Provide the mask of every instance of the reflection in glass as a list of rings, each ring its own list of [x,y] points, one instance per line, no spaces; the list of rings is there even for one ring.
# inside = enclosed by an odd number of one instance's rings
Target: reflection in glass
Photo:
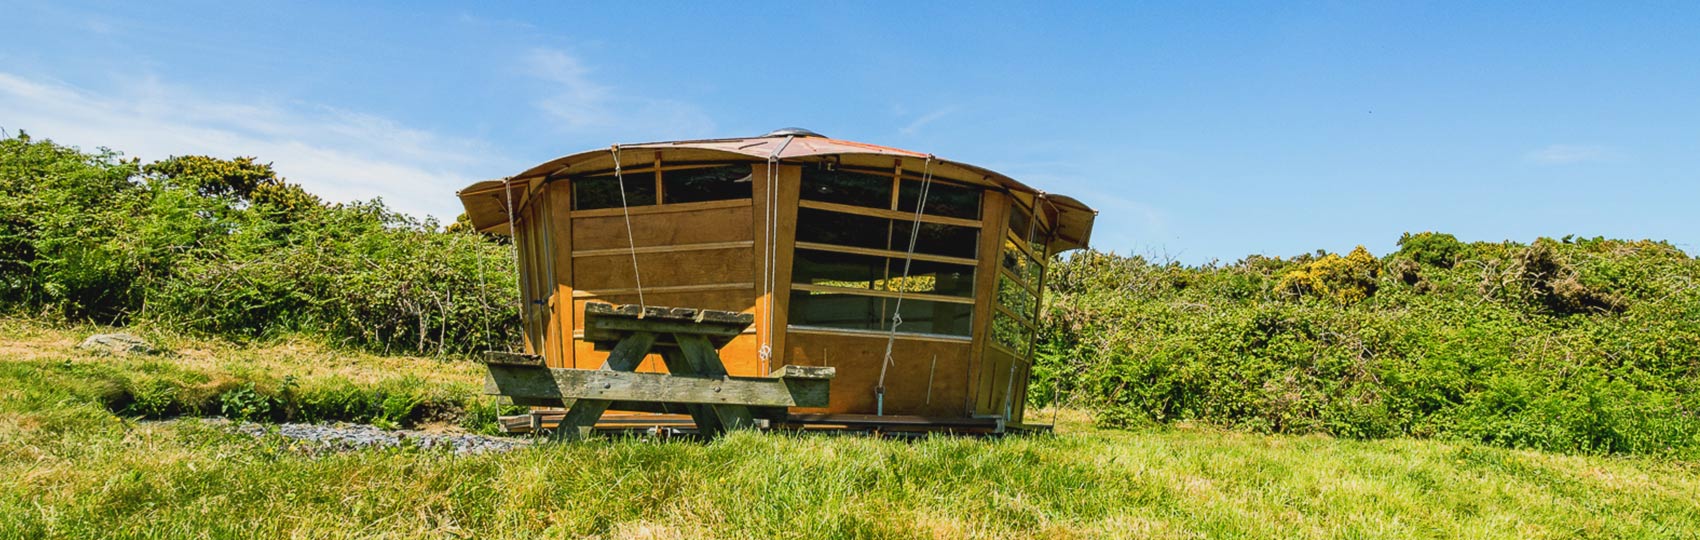
[[[802,172],[800,198],[808,200],[885,209],[891,209],[892,177],[840,170],[827,170],[815,167],[805,167]]]
[[[875,331],[890,331],[896,299],[816,291],[792,291],[787,320],[793,325]],[[908,299],[902,301],[902,324],[896,329],[900,333],[910,333],[966,336],[970,334],[973,305]]]
[[[929,187],[925,215],[952,217],[968,219],[979,219],[982,189],[937,182],[933,182]],[[920,182],[909,179],[901,183],[897,210],[908,212],[914,212],[920,189]]]
[[[749,164],[735,164],[733,165],[662,171],[663,199],[666,204],[752,198],[752,172]]]
[[[622,207],[619,185],[619,179],[624,181],[626,198],[624,202],[628,206],[644,206],[656,204],[654,171],[623,172],[619,178],[612,174],[572,179],[573,193],[573,209],[580,210]]]
[[[997,297],[999,304],[1030,321],[1036,316],[1037,303],[1033,293],[1022,287],[1006,275],[999,274]]]
[[[1030,341],[1030,333],[1027,328],[1015,320],[999,312],[993,312],[992,332],[995,342],[1002,345],[1019,355],[1025,357],[1027,345]]]

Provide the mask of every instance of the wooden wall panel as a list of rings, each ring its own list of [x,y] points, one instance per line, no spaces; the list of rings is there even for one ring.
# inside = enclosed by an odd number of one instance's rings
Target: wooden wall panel
[[[571,206],[571,187],[564,183],[546,184],[552,245],[550,251],[553,262],[553,295],[551,305],[554,323],[552,327],[554,357],[546,360],[551,367],[568,367],[574,365],[573,358],[574,350],[570,333],[578,317],[572,298],[572,220],[568,218]]]
[[[759,340],[770,344],[772,357],[769,367],[786,364],[787,360],[786,330],[796,226],[797,204],[800,195],[801,167],[793,165],[780,165],[774,178],[776,182],[775,198],[777,211],[773,217],[775,231],[770,239],[767,230],[767,164],[761,164],[754,168],[758,180],[754,186],[756,215],[752,222],[752,233],[756,240],[753,247],[754,259],[753,271],[757,285],[757,328]],[[773,265],[773,291],[763,290],[768,263]],[[766,261],[766,244],[774,241],[773,261]]]
[[[1004,399],[1004,390],[1008,387],[1009,371],[1012,362],[1016,361],[1014,356],[997,347],[988,346],[984,348],[981,360],[982,367],[976,375],[977,387],[974,413],[980,415],[1003,415]]]
[[[885,414],[961,417],[965,412],[963,402],[969,390],[965,375],[968,371],[970,344],[966,342],[923,341],[898,338],[893,348],[894,362],[886,376]],[[886,337],[816,334],[793,331],[788,333],[788,360],[790,364],[834,367],[838,371],[831,385],[830,405],[825,409],[799,410],[805,412],[874,414],[877,410],[875,393],[886,343]],[[931,364],[935,354],[937,358],[936,372]],[[929,402],[929,371],[932,376]]]
[[[578,250],[603,249],[624,249],[634,244],[638,246],[670,246],[684,244],[748,241],[755,237],[750,226],[752,213],[751,206],[631,216],[632,238],[627,240],[625,216],[581,217],[573,218],[573,247]]]
[[[751,247],[725,249],[660,253],[641,253],[636,256],[644,287],[661,287],[750,282],[755,264]],[[573,287],[578,290],[596,291],[601,290],[635,289],[637,282],[633,274],[631,254],[626,253],[574,258]]]

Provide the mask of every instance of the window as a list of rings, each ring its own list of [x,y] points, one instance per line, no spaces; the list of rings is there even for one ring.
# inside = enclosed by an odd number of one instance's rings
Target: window
[[[927,206],[925,210],[927,214],[968,219],[980,219],[980,208],[981,190],[934,181],[928,191]],[[907,179],[901,185],[897,209],[906,212],[913,212],[918,198],[921,185],[919,180]]]
[[[1033,292],[1024,286],[1017,283],[1007,275],[1000,275],[997,296],[997,301],[1018,316],[1030,318],[1036,316],[1037,303]]]
[[[666,166],[659,170],[654,166],[624,171],[618,177],[610,173],[571,178],[574,211],[622,207],[619,185],[622,180],[625,188],[624,206],[650,206],[658,203],[672,204],[752,198],[752,166],[746,164]]]
[[[995,343],[1013,352],[1019,357],[1027,357],[1027,347],[1031,343],[1032,329],[1018,321],[1001,312],[996,312],[993,317],[992,334]]]
[[[903,295],[899,332],[964,336],[971,335],[975,274],[981,230],[979,225],[981,190],[937,181],[930,189],[919,228],[915,227],[913,211],[919,199],[919,181],[899,177],[896,170],[879,172],[860,170],[806,168],[802,174],[792,275],[793,290],[789,324],[857,330],[888,331],[896,313],[898,295]],[[914,256],[908,256],[911,233],[915,233]]]
[[[789,306],[789,322],[793,325],[882,332],[890,331],[897,299],[853,294],[845,292],[812,290],[793,290]],[[904,298],[902,302],[902,323],[896,330],[901,333],[967,336],[971,331],[972,303],[953,303]]]
[[[655,182],[654,170],[647,171],[623,171],[619,177],[612,174],[585,177],[572,180],[573,192],[573,206],[575,210],[584,210],[602,208],[617,208],[623,206],[619,187],[622,180],[625,188],[625,206],[644,206],[656,204]]]
[[[752,169],[747,163],[723,166],[671,170],[662,171],[663,201],[667,204],[737,199],[747,199],[752,197]]]
[[[802,189],[800,195],[802,199],[832,203],[875,208],[889,208],[891,204],[891,194],[893,183],[891,177],[844,170],[826,170],[807,166],[802,173]]]
[[[1049,228],[1022,205],[1015,203],[1010,209],[1001,250],[1001,266],[998,277],[997,304],[992,323],[993,344],[1014,353],[1018,358],[1030,360],[1030,345],[1037,326],[1046,259],[1046,242],[1049,237]]]
[[[800,208],[798,212],[796,240],[800,242],[825,244],[902,252],[908,251],[912,221],[807,208]],[[933,223],[922,223],[915,244],[915,253],[971,259],[976,257],[978,249],[979,228]]]
[[[1019,243],[1014,239],[1006,236],[1002,253],[1002,265],[1017,277],[1031,285],[1037,284],[1042,274],[1042,266],[1030,255],[1021,249]]]

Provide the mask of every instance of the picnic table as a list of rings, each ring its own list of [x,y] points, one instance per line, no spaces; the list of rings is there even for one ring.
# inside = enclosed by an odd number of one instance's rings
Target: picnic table
[[[688,308],[587,303],[584,310],[584,339],[610,355],[599,370],[548,368],[540,355],[488,352],[484,360],[489,371],[485,387],[486,394],[508,396],[518,405],[563,407],[567,410],[553,434],[560,441],[586,437],[607,410],[651,412],[687,412],[701,435],[714,436],[730,430],[765,427],[767,419],[786,419],[790,407],[826,407],[834,368],[786,365],[765,376],[732,376],[727,373],[718,351],[754,322],[753,314]],[[639,373],[635,371],[648,354],[659,353],[669,373]]]

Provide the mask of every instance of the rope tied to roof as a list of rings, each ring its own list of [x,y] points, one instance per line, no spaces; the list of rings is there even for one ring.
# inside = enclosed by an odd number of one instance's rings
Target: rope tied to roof
[[[508,231],[510,236],[509,247],[516,269],[522,266],[518,249],[518,235],[512,191],[512,177],[505,177],[503,181],[503,190],[506,200],[507,219],[509,227]],[[529,324],[525,305],[523,276],[516,272],[516,303],[517,315],[521,318],[522,326]]]
[[[635,244],[635,238],[631,223],[625,185],[623,181],[623,174],[620,155],[621,148],[617,143],[609,147],[614,164],[614,171],[620,196],[622,213],[628,238],[628,244],[640,310],[640,319],[647,312],[647,308]]]
[[[936,157],[930,154],[925,157],[921,181],[907,247],[904,258],[903,273],[896,285],[897,295],[893,310],[892,322],[889,329],[878,381],[875,390],[880,402],[880,414],[883,414],[884,383],[890,366],[894,363],[892,353],[894,346],[896,334],[903,322],[901,311],[907,289],[910,285],[911,264],[916,250],[919,235],[932,182],[932,164]]]
[[[777,260],[778,186],[780,155],[796,137],[788,135],[767,158],[766,175],[766,188],[764,194],[764,242],[763,251],[764,269],[762,290],[766,295],[761,344],[758,350],[758,355],[768,373],[772,372],[774,321],[776,301],[774,292],[777,281],[777,270],[775,264]]]

